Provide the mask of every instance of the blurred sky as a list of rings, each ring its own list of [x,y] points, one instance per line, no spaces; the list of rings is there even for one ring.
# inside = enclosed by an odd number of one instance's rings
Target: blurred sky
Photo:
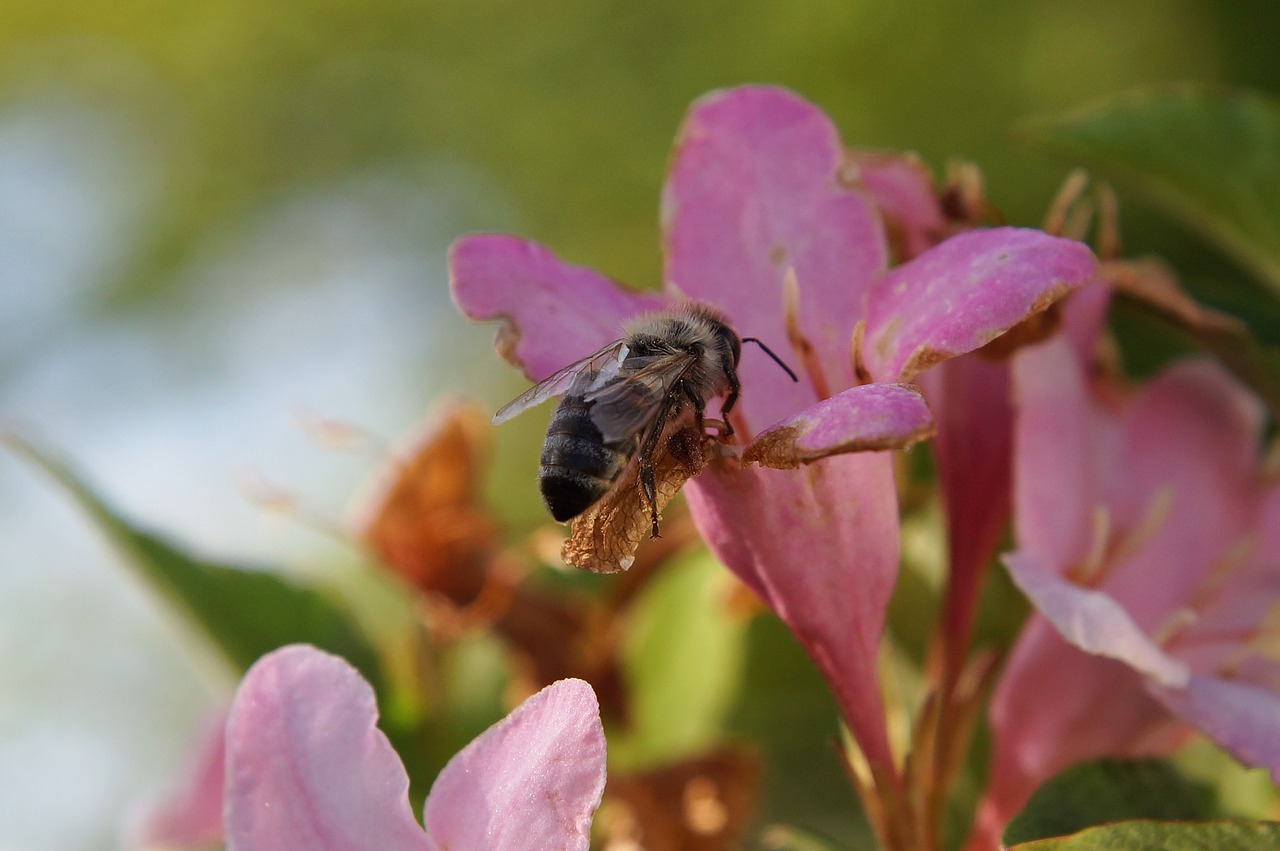
[[[347,456],[316,447],[298,426],[299,411],[345,419],[394,441],[416,426],[442,393],[464,391],[493,404],[517,387],[489,351],[489,332],[456,319],[447,298],[444,250],[460,231],[513,229],[638,286],[658,284],[657,198],[669,145],[687,102],[710,88],[749,81],[786,83],[830,111],[851,145],[915,148],[939,171],[948,156],[967,155],[986,169],[992,199],[1016,221],[1034,223],[1066,169],[1012,143],[1007,129],[1017,118],[1063,110],[1129,87],[1183,79],[1277,89],[1280,72],[1269,38],[1280,18],[1273,3],[1157,0],[1077,2],[720,4],[588,2],[282,2],[7,1],[0,8],[0,419],[63,453],[121,510],[209,555],[287,567],[341,557],[331,540],[255,508],[237,485],[256,472],[303,495],[313,512],[336,521],[377,455]],[[146,590],[133,585],[80,515],[29,468],[0,452],[0,849],[111,849],[126,806],[163,782],[202,716],[227,692],[196,674]],[[1141,218],[1127,222],[1139,243],[1157,228]]]

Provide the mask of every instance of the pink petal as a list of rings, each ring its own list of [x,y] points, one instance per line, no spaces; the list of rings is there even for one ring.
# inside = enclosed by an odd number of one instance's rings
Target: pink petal
[[[798,324],[814,346],[833,391],[853,384],[849,338],[863,311],[863,295],[887,260],[887,249],[877,213],[864,192],[842,184],[840,177],[844,153],[835,127],[820,110],[787,90],[767,87],[744,87],[712,93],[694,103],[679,134],[663,200],[667,281],[684,294],[716,305],[730,316],[740,334],[758,337],[785,358],[789,351],[783,308],[783,277],[792,268],[799,282]],[[742,406],[749,421],[763,427],[816,401],[810,387],[792,384],[774,365],[744,357]]]
[[[944,359],[976,349],[1092,278],[1097,263],[1086,245],[1028,229],[1000,228],[958,234],[889,273],[869,295],[866,356],[872,375],[881,380],[910,380],[920,371]]]
[[[904,262],[922,253],[945,236],[947,225],[929,170],[916,154],[881,151],[854,150],[847,153],[844,176],[847,181],[858,184],[870,193],[880,211],[899,262]]]
[[[1160,684],[1181,688],[1188,683],[1191,673],[1185,664],[1170,656],[1137,625],[1123,606],[1106,593],[1077,586],[1051,570],[1033,554],[1020,551],[1005,555],[1004,560],[1015,582],[1040,613],[1045,616],[1068,642],[1087,652],[1121,661]]]
[[[1280,490],[1273,484],[1261,497],[1257,526],[1249,540],[1250,552],[1234,554],[1243,561],[1232,565],[1229,559],[1224,564],[1232,567],[1230,582],[1219,585],[1213,598],[1201,607],[1199,617],[1184,633],[1189,647],[1178,646],[1178,652],[1190,659],[1197,670],[1214,670],[1225,664],[1240,664],[1240,636],[1247,636],[1267,623],[1280,598]],[[1280,691],[1280,676],[1265,678]],[[1215,569],[1222,571],[1224,563],[1219,563]],[[1241,679],[1253,679],[1242,674]]]
[[[1261,402],[1223,368],[1210,361],[1192,361],[1175,365],[1154,378],[1125,410],[1123,424],[1122,463],[1115,467],[1108,500],[1116,530],[1147,529],[1141,546],[1109,573],[1103,589],[1123,603],[1143,628],[1154,630],[1172,611],[1190,602],[1228,555],[1250,535],[1256,520],[1257,477],[1264,412]],[[1150,521],[1153,512],[1160,512],[1158,521]]]
[[[163,847],[201,847],[221,843],[223,835],[223,806],[226,711],[219,711],[205,726],[193,752],[189,754],[175,787],[160,801],[143,812],[139,823],[129,831],[131,835],[125,844],[129,847],[141,849]]]
[[[760,596],[795,634],[833,689],[845,719],[870,762],[892,777],[897,773],[889,749],[875,663],[887,604],[896,578],[898,562],[898,514],[891,453],[870,452],[835,456],[797,470],[712,467],[685,486],[689,504],[700,533],[723,563]]]
[[[471,320],[502,320],[496,339],[498,351],[534,382],[619,338],[623,321],[637,313],[661,307],[669,302],[659,296],[628,291],[590,269],[565,264],[543,246],[511,236],[486,234],[462,237],[451,246],[449,259],[451,291],[458,309]]]
[[[1104,281],[1096,279],[1074,292],[1062,302],[1063,332],[1069,339],[1077,354],[1080,364],[1092,362],[1094,351],[1104,331],[1111,302],[1112,288]]]
[[[908,385],[878,383],[854,387],[808,408],[761,433],[746,450],[743,457],[745,463],[758,462],[765,466],[781,469],[791,469],[839,453],[905,448],[932,435],[933,423],[929,407],[917,389]]]
[[[1280,783],[1280,692],[1249,683],[1196,674],[1184,690],[1152,686],[1151,691],[1177,716],[1202,731],[1247,766],[1266,768],[1274,782]]]
[[[1002,537],[1012,500],[1013,411],[1010,400],[1010,371],[1007,363],[988,360],[975,353],[949,360],[919,377],[937,424],[937,434],[932,443],[947,519],[949,567],[940,634],[947,643],[952,670],[958,670],[967,651],[981,581]]]
[[[226,834],[229,851],[368,851],[424,851],[430,847],[408,804],[408,778],[396,752],[376,726],[377,711],[374,693],[358,672],[342,659],[304,645],[291,645],[264,656],[248,671],[233,700],[227,725]]]
[[[1014,510],[1017,538],[1020,549],[1033,553],[1053,569],[1062,570],[1085,561],[1094,535],[1095,509],[1104,504],[1104,494],[1111,469],[1119,464],[1115,446],[1120,441],[1118,425],[1096,412],[1077,355],[1068,341],[1062,336],[1019,352],[1012,362],[1017,409]]]
[[[975,827],[975,839],[967,847],[972,851],[1000,848],[998,838],[1006,822],[1021,809],[1035,789],[1054,774],[1076,762],[1105,756],[1132,757],[1164,755],[1184,739],[1187,730],[1173,721],[1164,708],[1146,692],[1141,675],[1122,663],[1084,653],[1066,643],[1045,619],[1033,616],[1013,647],[992,698],[989,715],[994,747],[988,785]]]
[[[460,751],[440,773],[427,799],[424,817],[433,842],[439,849],[484,849],[488,851],[526,851],[530,849],[587,850],[592,817],[600,802],[605,780],[605,744],[596,697],[588,683],[569,678],[544,688]]]

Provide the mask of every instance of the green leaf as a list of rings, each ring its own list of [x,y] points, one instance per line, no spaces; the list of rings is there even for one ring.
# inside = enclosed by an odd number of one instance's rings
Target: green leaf
[[[1008,846],[1048,837],[1063,836],[1094,825],[1129,819],[1203,819],[1215,816],[1212,793],[1207,787],[1187,779],[1168,763],[1156,760],[1136,761],[1103,760],[1075,765],[1059,773],[1037,789],[1021,812],[1006,827],[1001,841]]]
[[[1223,820],[1207,822],[1182,822],[1131,821],[1091,828],[1071,836],[1038,841],[1012,846],[1012,851],[1258,851],[1280,848],[1280,823]]]
[[[1280,294],[1280,103],[1253,93],[1226,93],[1181,87],[1128,94],[1079,111],[1023,125],[1030,141],[1051,152],[1082,164],[1118,182],[1131,184],[1145,192],[1196,231],[1205,234]]]
[[[630,734],[610,741],[610,761],[639,768],[697,753],[714,745],[721,735],[724,721],[742,682],[746,623],[726,610],[726,598],[733,584],[730,575],[704,550],[679,561],[649,583],[631,611],[624,648],[624,669],[632,698]]]
[[[45,472],[78,502],[119,553],[124,565],[140,578],[205,639],[237,677],[263,654],[290,643],[306,642],[347,659],[383,694],[376,655],[345,612],[316,589],[300,586],[267,572],[217,564],[192,556],[159,536],[138,528],[118,515],[110,506],[63,464],[14,433],[0,431],[0,439]]]

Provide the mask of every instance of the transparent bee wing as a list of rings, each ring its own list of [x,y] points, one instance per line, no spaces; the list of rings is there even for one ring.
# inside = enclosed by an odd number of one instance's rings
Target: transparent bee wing
[[[627,352],[624,340],[617,340],[589,356],[566,366],[536,384],[497,411],[491,420],[495,424],[503,422],[553,397],[572,392],[583,393],[619,374]]]
[[[654,424],[660,425],[667,412],[670,393],[676,383],[698,359],[688,352],[681,351],[666,355],[626,359],[623,373],[584,393],[587,401],[594,403],[590,410],[591,419],[600,430],[605,442],[617,442],[638,435]]]

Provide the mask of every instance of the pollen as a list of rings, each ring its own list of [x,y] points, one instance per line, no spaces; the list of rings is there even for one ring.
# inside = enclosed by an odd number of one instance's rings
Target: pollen
[[[1091,520],[1092,531],[1089,548],[1083,560],[1068,571],[1067,575],[1070,580],[1081,586],[1092,587],[1100,583],[1112,561],[1109,557],[1111,538],[1111,519],[1109,511],[1104,506],[1097,506],[1094,511]]]
[[[787,336],[794,353],[801,363],[820,401],[831,397],[829,386],[813,344],[800,328],[798,317],[800,298],[800,291],[798,279],[794,267],[789,267],[784,275],[783,284],[783,305]]]
[[[855,325],[851,334],[850,347],[851,368],[856,382],[860,385],[870,384],[874,380],[866,366],[863,354],[863,344],[865,336],[866,322],[860,319]]]

